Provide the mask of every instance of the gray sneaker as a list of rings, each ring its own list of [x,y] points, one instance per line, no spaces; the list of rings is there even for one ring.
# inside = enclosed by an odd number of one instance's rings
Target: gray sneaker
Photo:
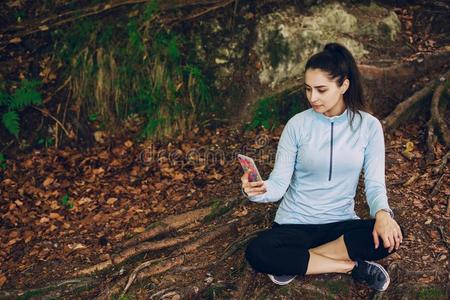
[[[357,282],[366,284],[373,289],[380,291],[385,291],[389,285],[390,281],[389,275],[385,269],[380,265],[376,263],[369,261],[356,261],[357,265],[352,269],[351,275]]]
[[[281,275],[279,276],[268,274],[268,276],[272,281],[273,282],[279,285],[286,285],[293,281],[295,279],[296,275]]]

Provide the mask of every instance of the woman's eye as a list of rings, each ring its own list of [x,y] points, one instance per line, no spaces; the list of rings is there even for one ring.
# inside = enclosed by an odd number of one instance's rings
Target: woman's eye
[[[323,93],[327,91],[328,90],[319,90],[318,89],[319,93]]]

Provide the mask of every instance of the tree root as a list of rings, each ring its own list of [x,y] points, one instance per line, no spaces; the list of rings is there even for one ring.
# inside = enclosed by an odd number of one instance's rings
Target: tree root
[[[223,226],[184,246],[173,253],[169,258],[153,260],[144,263],[139,266],[133,271],[128,280],[123,279],[116,283],[108,293],[108,299],[111,295],[116,294],[120,291],[126,282],[125,288],[122,293],[123,294],[127,291],[134,281],[135,279],[140,280],[159,274],[166,272],[174,267],[182,264],[185,260],[185,255],[196,250],[200,247],[221,236],[228,233],[232,233],[237,234],[236,223],[232,223]],[[149,269],[144,272],[140,271],[148,267]],[[155,265],[154,265],[155,261],[159,262]]]
[[[150,242],[145,242],[132,247],[128,248],[116,255],[113,255],[111,259],[99,263],[95,265],[81,270],[73,274],[75,276],[89,275],[94,273],[122,263],[126,260],[132,257],[148,251],[154,251],[163,249],[177,245],[192,239],[196,234],[192,233],[184,236],[166,239],[160,241]]]
[[[81,288],[87,288],[91,287],[99,281],[95,279],[87,277],[88,278],[81,278],[69,279],[56,282],[53,283],[44,287],[30,289],[28,290],[20,290],[0,291],[0,298],[3,299],[22,298],[26,298],[30,295],[38,295],[47,294],[50,292],[63,288],[67,291],[75,290]]]
[[[166,218],[154,227],[147,231],[140,234],[125,242],[124,246],[130,246],[141,242],[159,235],[165,233],[178,229],[190,223],[192,223],[204,218],[212,212],[212,207],[200,209],[174,216],[170,216]]]
[[[384,126],[385,131],[391,131],[396,128],[400,123],[402,116],[408,112],[412,107],[419,103],[431,94],[435,83],[434,81],[430,81],[425,87],[420,90],[416,92],[406,100],[401,102],[388,116],[381,121]]]
[[[450,135],[449,130],[447,126],[441,116],[439,112],[439,105],[440,99],[444,90],[445,86],[441,82],[435,90],[433,94],[431,105],[431,116],[428,122],[427,143],[427,147],[428,149],[426,155],[425,154],[426,163],[429,164],[435,159],[435,149],[434,145],[437,139],[436,134],[435,136],[436,131],[440,131],[445,148],[449,146],[450,139]],[[450,72],[448,72],[444,78],[447,79]]]

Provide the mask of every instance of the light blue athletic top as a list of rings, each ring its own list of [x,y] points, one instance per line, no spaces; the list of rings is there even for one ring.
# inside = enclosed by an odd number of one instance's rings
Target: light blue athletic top
[[[354,114],[353,125],[349,124],[351,110],[346,110],[339,116],[329,117],[309,109],[293,116],[285,126],[279,141],[274,168],[265,184],[267,191],[261,195],[249,197],[252,202],[275,202],[283,198],[276,213],[275,222],[282,224],[321,224],[359,218],[354,211],[354,199],[360,173],[364,169],[365,192],[372,218],[381,209],[390,209],[388,204],[385,183],[385,153],[383,132],[381,124],[378,119],[368,113],[360,111],[362,119],[359,114]]]

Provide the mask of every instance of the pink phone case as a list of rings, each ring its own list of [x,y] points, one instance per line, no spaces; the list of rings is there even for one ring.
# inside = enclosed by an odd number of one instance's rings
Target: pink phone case
[[[238,154],[238,159],[241,165],[245,172],[249,171],[249,174],[248,178],[249,182],[263,181],[256,166],[252,158],[249,157],[244,155]]]

